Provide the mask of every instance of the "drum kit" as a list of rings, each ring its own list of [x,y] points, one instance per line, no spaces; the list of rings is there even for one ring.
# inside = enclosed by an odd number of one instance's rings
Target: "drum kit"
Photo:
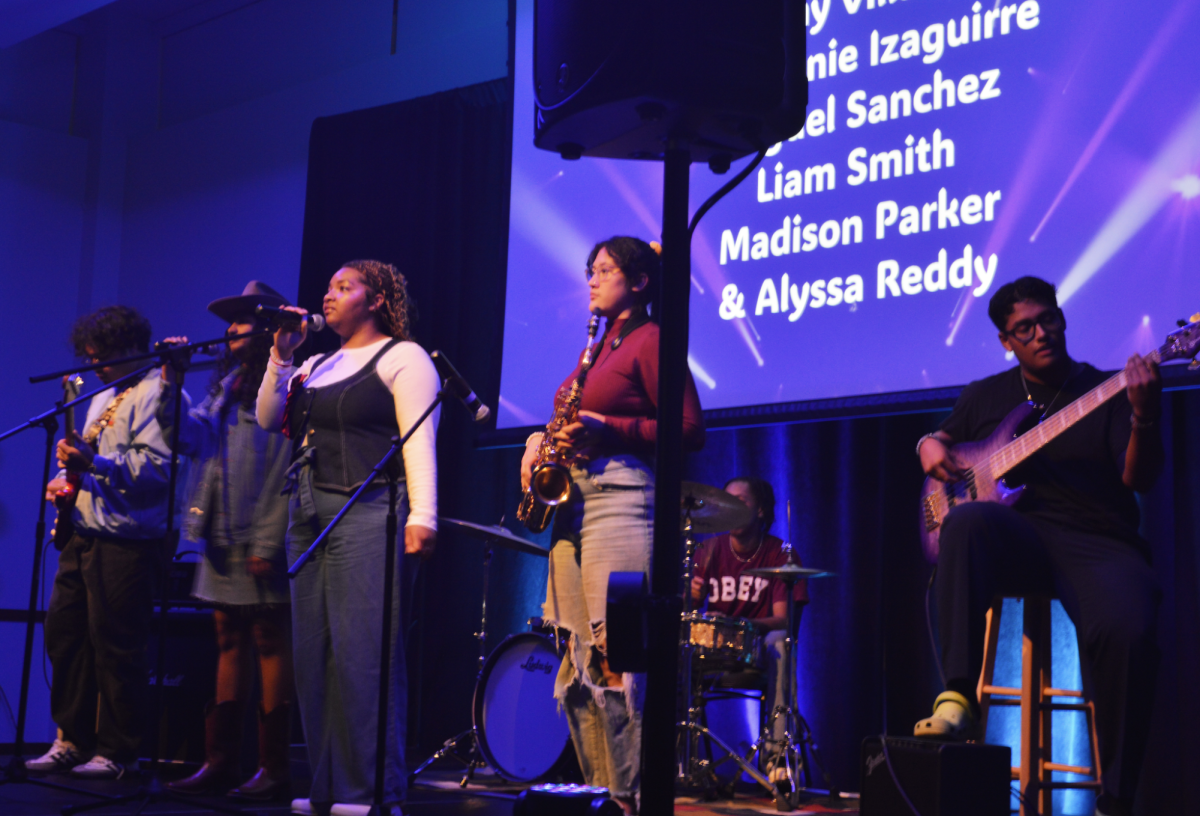
[[[745,527],[753,518],[747,506],[726,491],[698,483],[684,482],[682,492],[682,530],[685,540],[683,571],[684,598],[680,642],[681,691],[683,698],[680,708],[677,787],[711,796],[723,785],[714,769],[730,760],[771,794],[781,812],[795,809],[801,792],[802,742],[817,757],[818,748],[796,702],[796,667],[793,589],[800,580],[833,576],[827,571],[804,568],[797,564],[790,544],[783,544],[788,560],[782,565],[745,569],[745,575],[782,581],[787,587],[787,622],[783,643],[784,683],[782,702],[762,719],[758,739],[743,756],[709,728],[704,715],[704,678],[719,672],[757,671],[764,643],[756,625],[744,619],[693,611],[690,588],[695,570],[696,534],[720,533]],[[779,720],[783,723],[782,738],[772,746],[769,757],[766,750]],[[711,751],[714,743],[725,755],[714,758]],[[837,796],[826,772],[825,777],[831,797]]]
[[[443,746],[409,775],[410,783],[434,762],[446,757],[457,759],[467,766],[459,787],[465,787],[479,768],[490,766],[501,778],[517,783],[540,781],[568,761],[570,737],[567,722],[554,695],[554,686],[562,654],[554,637],[533,630],[508,636],[489,655],[487,651],[487,587],[494,545],[547,559],[550,551],[515,535],[500,525],[482,525],[441,516],[438,524],[444,529],[454,529],[484,542],[482,595],[479,630],[473,635],[479,644],[478,673],[472,703],[472,727],[446,741]]]
[[[570,738],[565,716],[553,694],[562,652],[558,637],[535,630],[509,636],[489,654],[487,650],[487,584],[494,546],[545,558],[549,551],[500,527],[440,517],[439,524],[484,541],[482,595],[479,631],[474,635],[479,644],[479,671],[473,696],[471,728],[446,741],[443,746],[410,774],[410,782],[436,761],[450,756],[467,766],[459,785],[465,788],[477,769],[490,765],[500,777],[512,782],[533,782],[547,777],[569,759]],[[677,786],[711,795],[722,785],[714,768],[730,760],[771,794],[780,810],[794,810],[798,797],[803,742],[816,755],[812,734],[795,704],[794,604],[788,603],[787,633],[783,641],[786,671],[783,703],[764,717],[758,739],[743,756],[707,727],[704,716],[703,678],[717,672],[756,671],[764,638],[751,621],[693,610],[690,592],[684,590],[680,640],[681,694]],[[683,482],[681,511],[684,540],[683,588],[690,587],[695,570],[696,536],[739,529],[753,520],[750,510],[737,498],[720,489],[697,483]],[[787,586],[789,599],[798,581],[832,575],[825,571],[800,567],[786,543],[787,561],[784,565],[744,570],[746,575],[783,581]],[[767,758],[766,749],[777,720],[784,722],[783,736]],[[714,760],[712,745],[725,753]]]

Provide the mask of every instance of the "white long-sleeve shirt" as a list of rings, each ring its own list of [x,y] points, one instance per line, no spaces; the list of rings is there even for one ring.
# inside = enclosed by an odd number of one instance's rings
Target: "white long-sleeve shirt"
[[[268,365],[258,396],[256,414],[260,426],[269,431],[282,431],[286,398],[294,377],[305,375],[305,388],[321,388],[345,380],[361,371],[391,338],[385,338],[366,346],[339,350],[324,360],[312,376],[312,367],[320,355],[310,358],[298,368],[291,365],[280,366],[273,359]],[[437,395],[441,383],[429,355],[416,343],[405,341],[397,344],[378,360],[375,371],[393,395],[397,421],[401,435],[405,434]],[[418,525],[437,530],[437,497],[436,432],[440,409],[426,419],[402,449],[410,510],[406,526]]]

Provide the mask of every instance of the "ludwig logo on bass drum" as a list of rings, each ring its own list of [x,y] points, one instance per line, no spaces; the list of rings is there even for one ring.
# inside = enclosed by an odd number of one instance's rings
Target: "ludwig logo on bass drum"
[[[553,668],[551,663],[539,660],[536,656],[531,654],[524,663],[518,665],[518,668],[531,672],[541,671],[543,673],[548,675],[552,672]]]

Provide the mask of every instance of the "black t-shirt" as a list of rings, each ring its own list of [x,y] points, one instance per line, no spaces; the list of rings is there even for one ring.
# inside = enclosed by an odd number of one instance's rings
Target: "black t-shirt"
[[[1143,540],[1138,536],[1139,512],[1134,494],[1122,482],[1126,450],[1131,436],[1131,406],[1124,390],[1064,432],[1004,477],[1010,487],[1023,484],[1026,488],[1015,509],[1065,527],[1109,535],[1145,547]],[[1019,367],[970,383],[963,390],[950,416],[942,423],[941,429],[957,443],[980,441],[988,437],[1013,409],[1032,396],[1032,401],[1052,415],[1110,377],[1090,365],[1077,363],[1074,374],[1058,393],[1057,389],[1030,382],[1026,393]]]

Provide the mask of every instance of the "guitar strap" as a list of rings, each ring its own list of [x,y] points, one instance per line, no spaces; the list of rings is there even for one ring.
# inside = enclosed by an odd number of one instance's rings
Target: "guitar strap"
[[[138,383],[134,383],[119,393],[109,404],[98,418],[91,424],[83,435],[83,439],[94,451],[98,450],[99,439],[105,429],[110,426],[116,413],[124,399],[136,388]]]

